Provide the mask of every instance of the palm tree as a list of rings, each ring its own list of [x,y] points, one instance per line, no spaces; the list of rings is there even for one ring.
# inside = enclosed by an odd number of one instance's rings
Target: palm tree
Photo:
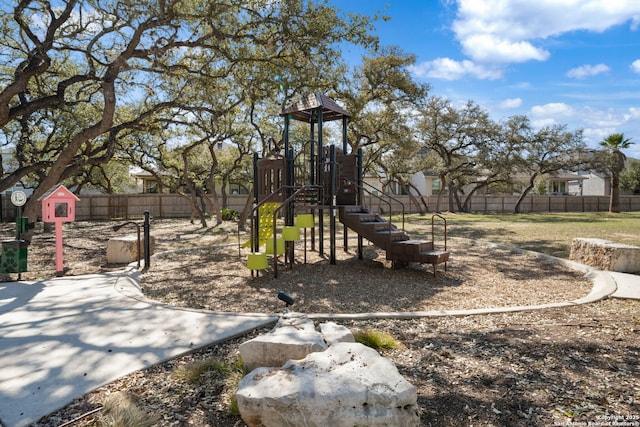
[[[609,136],[599,143],[606,151],[605,164],[610,174],[611,182],[609,212],[614,213],[620,212],[619,205],[619,179],[620,173],[624,170],[626,157],[621,150],[629,147],[632,143],[630,138],[625,139],[623,133],[610,134]]]

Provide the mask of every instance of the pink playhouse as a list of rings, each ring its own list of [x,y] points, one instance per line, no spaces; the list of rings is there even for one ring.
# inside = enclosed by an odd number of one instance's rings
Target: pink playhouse
[[[56,226],[56,270],[60,275],[63,271],[63,255],[62,232],[62,222],[73,222],[75,219],[75,203],[80,199],[64,186],[61,184],[52,188],[39,199],[42,204],[42,218],[43,222],[53,222]]]

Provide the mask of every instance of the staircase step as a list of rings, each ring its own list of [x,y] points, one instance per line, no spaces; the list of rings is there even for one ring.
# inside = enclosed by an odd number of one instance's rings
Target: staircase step
[[[375,232],[376,236],[383,240],[379,240],[380,242],[387,243],[392,243],[400,241],[404,241],[409,239],[409,236],[405,232],[398,230],[381,230]],[[377,244],[374,240],[373,242]],[[386,248],[386,244],[384,247]]]
[[[360,222],[378,222],[375,214],[367,212],[361,212],[355,213],[351,212],[346,214],[345,217],[350,219],[359,221]]]
[[[409,239],[411,240],[407,240],[397,241],[393,243],[387,251],[388,259],[395,260],[413,259],[418,254],[432,250],[433,250],[433,243],[429,241]]]
[[[430,251],[425,251],[418,254],[418,259],[415,261],[422,263],[428,263],[433,265],[443,263],[448,261],[450,253],[448,251],[440,250],[428,250]]]
[[[387,250],[386,259],[394,261],[407,261],[405,262],[417,261],[421,253],[433,250],[433,243],[429,241],[409,239],[410,240],[405,240],[393,242]]]
[[[394,225],[387,222],[369,221],[371,222],[361,222],[360,225],[364,228],[362,229],[372,230],[378,232],[393,230],[397,230],[397,229]]]

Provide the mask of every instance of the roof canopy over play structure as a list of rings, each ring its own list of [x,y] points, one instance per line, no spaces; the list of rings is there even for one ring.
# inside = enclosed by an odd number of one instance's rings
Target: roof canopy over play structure
[[[404,212],[401,230],[391,223],[392,204],[403,204],[389,195],[375,193],[367,189],[362,178],[362,149],[355,153],[348,153],[347,127],[350,114],[333,100],[323,94],[313,93],[286,107],[281,114],[284,119],[284,153],[273,153],[270,157],[260,158],[254,153],[254,205],[252,213],[252,238],[248,244],[251,248],[247,266],[253,273],[268,268],[267,254],[273,254],[274,273],[277,277],[277,256],[284,253],[286,262],[293,266],[295,240],[299,239],[298,228],[305,228],[305,263],[306,259],[306,229],[311,227],[311,247],[315,250],[315,224],[317,219],[318,239],[318,251],[324,256],[324,218],[328,214],[330,233],[329,237],[330,247],[329,260],[331,264],[336,264],[336,222],[338,218],[344,225],[344,246],[347,251],[348,229],[355,231],[358,236],[358,257],[362,259],[363,240],[366,239],[386,251],[387,259],[397,263],[415,262],[432,264],[435,272],[435,266],[448,260],[449,254],[446,250],[446,220],[444,238],[445,250],[436,250],[434,246],[434,216],[432,220],[432,241],[413,240],[404,230]],[[309,153],[293,153],[289,139],[291,119],[310,124]],[[337,150],[334,145],[324,146],[323,129],[324,122],[342,120],[342,148]],[[363,206],[364,194],[377,199],[379,205],[388,205],[389,220]],[[284,219],[280,236],[278,232],[278,217]],[[266,245],[265,252],[260,252],[261,245]]]
[[[313,93],[303,98],[297,102],[284,109],[280,116],[288,117],[307,123],[318,123],[339,120],[345,121],[351,116],[348,112],[338,105],[335,101],[323,94]]]

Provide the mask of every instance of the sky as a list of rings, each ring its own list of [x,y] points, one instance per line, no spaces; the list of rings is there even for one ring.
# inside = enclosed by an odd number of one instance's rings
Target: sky
[[[418,58],[411,72],[416,80],[431,84],[431,95],[446,97],[456,104],[472,100],[487,110],[495,121],[501,122],[514,115],[527,115],[536,128],[552,125],[566,125],[569,131],[583,130],[585,143],[590,147],[597,148],[600,141],[613,133],[622,133],[634,143],[624,153],[629,157],[640,158],[640,0],[332,0],[339,9],[372,15],[378,11],[392,19],[376,21],[376,31],[382,46],[395,44]],[[362,52],[347,49],[346,54],[358,59]]]

